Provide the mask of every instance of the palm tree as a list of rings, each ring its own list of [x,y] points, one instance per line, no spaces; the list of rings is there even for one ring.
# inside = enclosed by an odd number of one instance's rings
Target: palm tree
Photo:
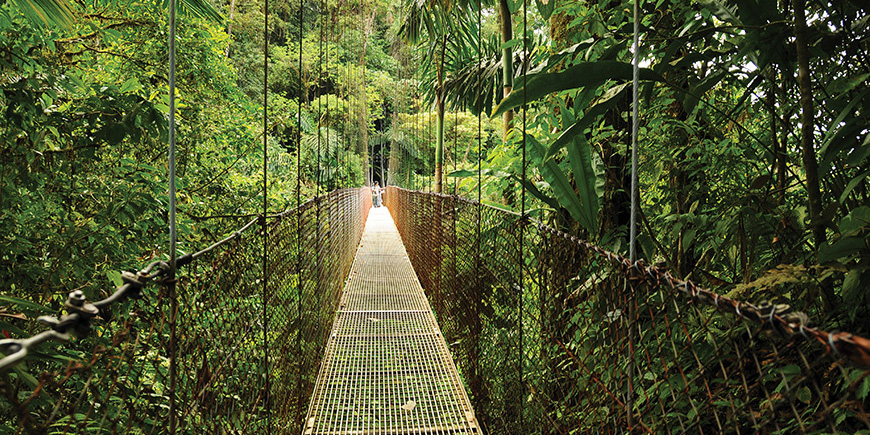
[[[448,102],[452,101],[454,108],[463,107],[477,113],[492,106],[493,95],[486,99],[481,98],[478,86],[485,91],[494,87],[492,69],[482,70],[476,67],[484,65],[502,67],[505,76],[510,76],[508,83],[512,83],[513,71],[513,54],[509,47],[506,51],[509,60],[496,63],[478,51],[480,35],[475,15],[483,5],[479,2],[466,0],[411,0],[405,6],[406,12],[405,19],[398,34],[407,42],[426,45],[427,53],[423,65],[423,76],[429,75],[431,85],[427,86],[427,79],[423,84],[424,89],[434,101],[437,114],[437,134],[435,162],[435,192],[443,192],[443,178],[445,109]],[[456,75],[461,75],[460,83],[455,80]],[[487,48],[493,50],[492,44],[487,44]],[[506,127],[510,123],[506,117]]]

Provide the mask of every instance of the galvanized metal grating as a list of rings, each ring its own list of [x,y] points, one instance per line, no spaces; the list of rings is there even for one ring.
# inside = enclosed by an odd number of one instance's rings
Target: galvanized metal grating
[[[385,207],[372,210],[341,301],[312,398],[305,426],[305,435],[374,434],[479,434],[476,419],[452,358],[390,216]]]

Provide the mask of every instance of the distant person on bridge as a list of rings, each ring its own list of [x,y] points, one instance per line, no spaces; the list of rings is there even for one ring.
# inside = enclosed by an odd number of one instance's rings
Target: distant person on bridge
[[[382,204],[382,193],[384,189],[382,189],[377,181],[375,181],[372,189],[375,196],[374,206],[379,208]]]

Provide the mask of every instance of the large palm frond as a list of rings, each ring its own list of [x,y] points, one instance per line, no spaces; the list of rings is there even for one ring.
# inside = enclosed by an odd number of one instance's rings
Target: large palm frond
[[[69,28],[75,22],[80,11],[75,3],[65,0],[9,0],[11,4],[24,15],[33,25]],[[221,14],[206,0],[179,0],[177,4],[178,10],[181,14],[198,16],[208,20],[219,22],[223,20]],[[152,0],[155,4],[159,4],[168,10],[170,0]],[[124,4],[113,4],[114,7],[123,8]],[[132,0],[127,1],[132,4]]]

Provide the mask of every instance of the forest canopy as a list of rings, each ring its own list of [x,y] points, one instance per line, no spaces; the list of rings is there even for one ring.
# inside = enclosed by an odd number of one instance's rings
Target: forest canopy
[[[179,3],[177,82],[178,193],[181,252],[216,239],[261,210],[263,141],[266,137],[269,211],[285,211],[316,194],[373,182],[468,196],[507,209],[530,212],[533,217],[616,251],[627,251],[630,189],[632,1],[378,0],[269,1],[224,1],[187,0]],[[641,1],[640,6],[640,234],[636,244],[643,259],[746,299],[785,299],[856,332],[866,332],[870,275],[870,180],[870,90],[870,27],[865,1],[820,2],[761,0]],[[47,305],[77,287],[98,296],[106,280],[165,253],[168,112],[167,19],[166,2],[9,0],[0,4],[0,112],[0,289]]]

